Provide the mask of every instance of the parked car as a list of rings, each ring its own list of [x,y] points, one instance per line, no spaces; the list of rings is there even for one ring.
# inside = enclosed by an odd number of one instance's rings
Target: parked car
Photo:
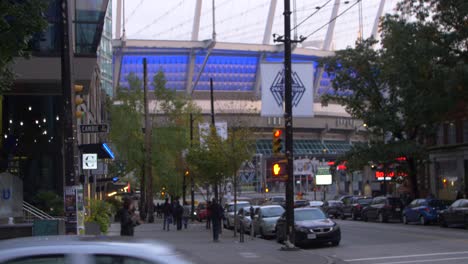
[[[224,206],[225,213],[224,214],[224,219],[223,226],[228,229],[234,228],[234,210],[235,204],[236,203],[232,202],[227,204]],[[246,207],[250,207],[250,202],[246,201],[241,201],[237,202],[237,210],[240,208]]]
[[[285,204],[286,200],[284,196],[273,196],[268,199],[268,204],[281,205]]]
[[[431,223],[437,222],[439,213],[442,210],[446,209],[447,207],[442,200],[434,199],[415,199],[404,209],[403,214],[403,223],[407,224],[410,222],[418,222],[423,225]]]
[[[238,218],[239,230],[238,229],[239,233],[241,229],[240,230],[241,225],[243,227],[245,232],[248,233],[250,232],[252,224],[252,217],[250,214],[250,206],[246,206],[248,207],[243,207],[238,210],[238,215],[237,213]],[[253,206],[255,212],[260,206]]]
[[[325,213],[320,208],[312,208],[298,208],[294,209],[295,219],[295,245],[313,244],[318,243],[323,244],[330,243],[334,246],[338,246],[341,239],[341,232],[338,224],[327,217]],[[276,226],[276,238],[278,242],[283,242],[286,238],[286,218],[285,213],[278,219]]]
[[[196,206],[195,215],[197,220],[201,222],[202,221],[207,219],[207,214],[208,212],[207,207],[207,203],[206,203],[202,202],[204,203],[199,203],[197,207]]]
[[[319,201],[309,201],[309,206],[312,207],[322,207],[324,203],[325,202]]]
[[[21,238],[6,240],[0,242],[0,263],[68,263],[72,264],[85,263],[143,263],[174,264],[184,264],[191,263],[186,260],[166,243],[155,241],[134,239],[122,237],[108,237],[104,236],[100,237],[62,236],[37,236],[33,237]]]
[[[448,209],[440,211],[439,216],[439,221],[440,225],[444,227],[453,226],[463,226],[468,229],[468,199],[459,199],[452,203]]]
[[[303,207],[309,206],[309,201],[305,200],[295,200],[294,203],[294,208]]]
[[[323,211],[328,214],[328,216],[336,218],[342,218],[343,214],[343,204],[341,201],[335,200],[331,200],[324,202],[322,208]]]
[[[403,206],[402,201],[398,198],[380,196],[374,198],[370,204],[362,210],[361,214],[364,221],[373,220],[377,220],[380,222],[387,222],[390,220],[395,220],[402,221],[402,210]]]
[[[342,209],[343,213],[342,218],[351,217],[351,219],[356,220],[361,217],[361,214],[362,210],[370,204],[372,200],[372,198],[368,198],[363,196],[350,196],[343,199],[342,200],[343,204],[343,208]]]
[[[255,234],[258,234],[263,237],[270,237],[275,236],[276,223],[279,218],[285,211],[283,207],[279,205],[268,205],[266,206],[262,206],[257,209],[256,210],[253,222],[254,222],[254,229]]]

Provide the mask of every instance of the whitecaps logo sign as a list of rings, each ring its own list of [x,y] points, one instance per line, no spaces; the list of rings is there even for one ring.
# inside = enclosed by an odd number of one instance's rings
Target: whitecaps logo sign
[[[285,73],[283,65],[284,64],[276,63],[261,64],[262,96],[262,103],[261,116],[283,116],[284,112],[283,106],[284,104],[284,77]],[[313,65],[308,63],[292,64],[292,94],[293,116],[298,117],[313,117]]]

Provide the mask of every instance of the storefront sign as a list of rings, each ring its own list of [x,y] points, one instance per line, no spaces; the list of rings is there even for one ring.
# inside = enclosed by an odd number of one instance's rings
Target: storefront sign
[[[390,180],[396,176],[406,177],[407,175],[407,173],[403,172],[396,172],[398,173],[392,172],[387,172],[386,174],[382,171],[376,171],[375,174],[375,178],[380,181],[383,181],[384,179],[384,173],[385,175],[385,180],[389,181]]]

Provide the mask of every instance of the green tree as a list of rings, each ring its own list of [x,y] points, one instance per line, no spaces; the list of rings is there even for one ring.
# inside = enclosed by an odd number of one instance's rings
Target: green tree
[[[406,165],[414,195],[419,196],[417,180],[418,162],[425,159],[427,154],[425,139],[433,137],[438,125],[450,111],[454,110],[458,102],[464,102],[466,97],[466,75],[468,74],[466,64],[466,38],[462,40],[452,31],[459,26],[444,26],[436,21],[432,21],[422,14],[424,10],[417,7],[416,2],[430,2],[433,14],[433,18],[443,19],[447,13],[457,13],[453,9],[466,9],[466,5],[459,1],[446,1],[453,3],[448,6],[436,3],[440,1],[422,1],[407,0],[400,5],[400,14],[386,16],[382,21],[380,49],[375,49],[376,40],[370,39],[357,42],[356,47],[336,52],[335,56],[323,59],[322,63],[330,74],[334,74],[333,87],[337,93],[323,97],[323,102],[334,101],[341,103],[353,117],[363,120],[367,125],[371,139],[371,144],[354,148],[351,153],[368,161],[377,159],[380,163],[391,163],[399,156],[407,156]],[[418,14],[416,22],[405,20],[401,14]],[[354,168],[364,164],[348,155]],[[347,95],[340,95],[346,91],[352,91]],[[464,20],[466,26],[466,11]]]
[[[188,132],[188,118],[190,112],[196,113],[200,112],[184,94],[178,93],[174,90],[166,87],[166,81],[164,75],[161,71],[155,75],[151,84],[154,89],[155,104],[151,103],[154,107],[150,108],[152,129],[152,149],[153,191],[159,191],[163,186],[170,195],[177,196],[181,194],[182,188],[182,180],[184,169],[182,157],[182,151],[187,148],[189,143]],[[110,137],[122,159],[126,161],[125,172],[138,176],[139,184],[144,171],[144,134],[142,129],[143,125],[143,83],[135,74],[131,73],[126,77],[130,87],[119,87],[115,100],[110,106],[111,120],[111,126]]]
[[[231,127],[228,131],[228,138],[224,140],[216,134],[213,130],[205,136],[202,136],[204,144],[197,144],[191,148],[187,156],[187,160],[191,173],[195,175],[198,184],[203,185],[211,184],[216,187],[226,179],[233,179],[238,176],[237,173],[243,162],[251,158],[254,153],[254,149],[252,146],[252,131],[244,127]]]
[[[46,7],[46,1],[40,0],[33,0],[29,1],[0,1],[0,30],[1,34],[0,43],[0,93],[10,89],[12,82],[14,78],[14,74],[11,70],[11,64],[15,57],[26,57],[30,54],[29,49],[29,43],[34,34],[40,33],[46,28],[47,23],[44,18],[43,13]]]

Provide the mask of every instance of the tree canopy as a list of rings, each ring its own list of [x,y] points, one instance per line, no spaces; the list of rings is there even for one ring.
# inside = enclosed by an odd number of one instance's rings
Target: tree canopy
[[[47,24],[43,14],[47,6],[45,0],[32,0],[28,1],[0,1],[0,30],[1,34],[0,41],[0,94],[4,91],[9,90],[15,75],[11,70],[11,64],[15,57],[27,57],[29,54],[29,43],[34,34],[40,33],[46,28]]]
[[[323,102],[334,101],[341,103],[352,116],[362,120],[367,126],[370,133],[370,144],[353,148],[346,158],[355,163],[351,168],[357,168],[376,158],[381,162],[393,162],[398,155],[407,157],[408,172],[414,195],[418,196],[419,192],[417,182],[417,161],[425,159],[427,152],[427,139],[434,137],[438,126],[457,105],[466,101],[467,91],[466,86],[468,73],[467,60],[467,6],[466,1],[405,0],[399,6],[399,13],[395,15],[386,15],[381,22],[381,39],[380,43],[373,39],[358,41],[355,47],[336,52],[335,56],[326,58],[322,61],[326,71],[336,76],[332,82],[334,90],[352,92],[345,95],[336,93],[322,97]],[[413,15],[416,19],[408,20]]]

